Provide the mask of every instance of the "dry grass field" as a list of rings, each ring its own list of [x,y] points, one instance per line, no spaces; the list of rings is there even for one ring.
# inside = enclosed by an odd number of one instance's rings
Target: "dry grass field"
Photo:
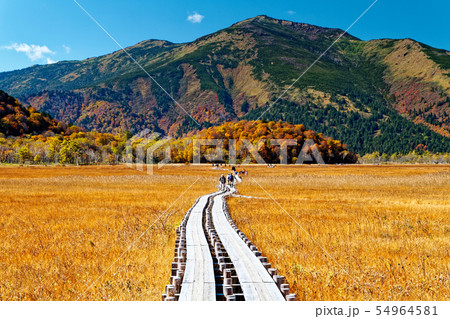
[[[409,166],[361,166],[284,168],[251,170],[244,183],[239,186],[240,194],[258,197],[263,199],[237,197],[229,200],[230,211],[237,224],[262,251],[281,274],[285,275],[300,300],[450,300],[450,166]]]
[[[0,199],[0,300],[159,300],[169,278],[175,238],[175,230],[185,213],[198,197],[213,190],[216,178],[208,177],[204,169],[176,167],[167,171],[162,170],[151,176],[127,167],[0,167],[0,185],[2,192]],[[108,268],[166,209],[170,216],[159,220],[132,248],[109,269]],[[179,200],[174,201],[200,177],[200,178]],[[105,271],[105,275],[100,280],[94,281]]]
[[[422,300],[449,300],[450,166],[378,166],[278,167],[274,169],[253,166],[248,168],[249,174],[239,186],[240,193],[261,198],[234,197],[229,200],[231,213],[240,227],[289,281],[300,300]],[[198,196],[214,191],[217,178],[222,172],[207,166],[180,166],[167,166],[151,175],[124,166],[43,167],[0,166],[0,300],[159,300],[169,276],[175,237],[175,229],[186,211]],[[264,188],[343,268],[337,265],[260,187]],[[170,215],[159,220],[120,258],[121,254],[166,210]]]

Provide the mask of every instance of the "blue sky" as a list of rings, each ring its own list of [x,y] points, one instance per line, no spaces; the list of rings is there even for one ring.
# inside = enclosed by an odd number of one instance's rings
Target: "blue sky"
[[[76,0],[90,13],[124,46],[129,46],[146,39],[162,39],[174,42],[187,42],[229,26],[234,23],[257,15],[264,14],[277,18],[329,27],[347,28],[374,0],[317,0],[275,1],[271,0],[247,1],[228,0],[224,1],[140,0]],[[0,71],[14,70],[37,64],[43,64],[66,60],[76,60],[105,54],[118,50],[118,46],[79,8],[73,0],[0,0]],[[448,19],[450,8],[450,0],[379,0],[363,18],[353,26],[349,33],[365,40],[377,38],[411,38],[439,48],[450,50],[450,26]]]

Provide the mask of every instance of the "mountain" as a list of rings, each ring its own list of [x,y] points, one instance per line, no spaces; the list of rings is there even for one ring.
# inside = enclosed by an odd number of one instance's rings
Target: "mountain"
[[[21,101],[62,120],[93,130],[112,132],[128,130],[137,132],[145,128],[178,136],[188,132],[233,120],[246,119],[281,120],[305,126],[347,143],[350,149],[361,154],[376,151],[388,153],[406,153],[421,145],[435,152],[450,152],[450,52],[434,48],[410,39],[386,39],[363,41],[347,33],[279,99],[278,98],[333,42],[344,31],[270,18],[266,16],[256,16],[189,43],[177,44],[159,40],[148,40],[126,49],[180,104],[202,126],[200,127],[122,51],[81,61],[65,61],[50,65],[36,66],[16,71],[0,73],[0,89],[18,97]]]
[[[40,134],[46,136],[52,136],[56,134],[68,135],[80,131],[78,127],[71,126],[54,119],[48,114],[39,112],[33,107],[24,107],[19,101],[0,90],[0,133],[6,136],[21,136],[29,134],[34,135]]]

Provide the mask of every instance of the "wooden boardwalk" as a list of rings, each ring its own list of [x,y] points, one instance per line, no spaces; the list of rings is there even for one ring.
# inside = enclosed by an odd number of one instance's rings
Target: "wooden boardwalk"
[[[214,195],[203,195],[197,202],[192,209],[186,227],[186,244],[187,248],[186,267],[179,298],[180,301],[216,301],[215,280],[212,257],[208,245],[203,229],[202,223],[203,211],[207,208],[208,198]]]
[[[233,263],[243,291],[245,300],[248,301],[284,301],[285,299],[272,278],[264,267],[261,262],[244,242],[232,227],[226,218],[223,209],[223,202],[226,195],[215,196],[212,211],[213,219],[215,228],[230,258]]]
[[[289,285],[284,283],[284,276],[276,276],[276,269],[272,269],[267,261],[245,235],[236,226],[225,208],[225,197],[231,195],[230,191],[220,191],[199,197],[194,205],[187,213],[180,226],[177,230],[178,237],[176,242],[174,263],[172,263],[172,271],[171,284],[167,285],[163,300],[198,301],[233,300],[258,301],[276,301],[295,300],[295,294],[289,294]]]

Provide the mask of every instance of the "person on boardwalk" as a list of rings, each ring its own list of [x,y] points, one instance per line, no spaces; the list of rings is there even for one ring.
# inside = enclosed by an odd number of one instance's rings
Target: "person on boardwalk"
[[[219,179],[220,190],[225,190],[226,180],[225,176],[222,174]]]
[[[230,188],[233,187],[234,187],[235,179],[232,173],[230,173],[229,175],[228,173],[227,179],[227,183]]]

